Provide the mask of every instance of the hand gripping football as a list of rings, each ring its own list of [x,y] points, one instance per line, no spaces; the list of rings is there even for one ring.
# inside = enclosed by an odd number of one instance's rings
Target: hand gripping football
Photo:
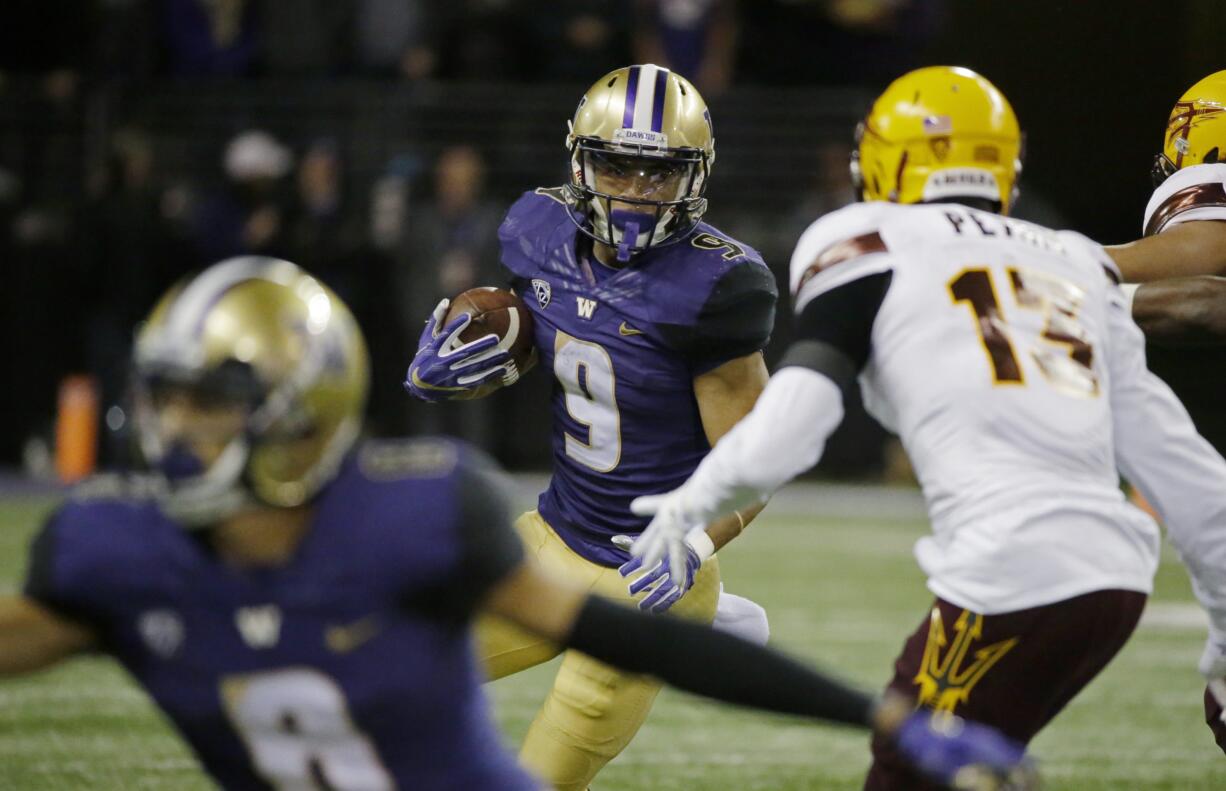
[[[520,376],[530,370],[537,361],[534,343],[533,319],[530,311],[518,296],[507,290],[494,287],[480,287],[465,291],[452,300],[447,314],[441,326],[446,326],[463,312],[472,315],[472,321],[460,336],[461,342],[469,343],[492,333],[499,338],[498,347],[509,352]],[[483,385],[472,392],[470,398],[482,397],[505,385],[501,381]]]

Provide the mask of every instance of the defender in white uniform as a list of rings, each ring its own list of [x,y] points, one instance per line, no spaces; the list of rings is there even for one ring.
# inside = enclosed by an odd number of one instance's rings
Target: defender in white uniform
[[[1222,410],[1218,372],[1226,365],[1226,207],[1226,73],[1221,70],[1197,82],[1175,103],[1168,120],[1162,152],[1156,156],[1152,173],[1156,188],[1145,210],[1142,239],[1131,244],[1108,248],[1128,282],[1141,284],[1125,286],[1132,300],[1131,313],[1150,341],[1149,367],[1171,386],[1187,408],[1201,433],[1220,451],[1226,448],[1226,410]],[[1218,745],[1226,752],[1226,713],[1209,688],[1204,695],[1205,717]],[[1226,698],[1226,687],[1218,692]]]
[[[1170,345],[1200,345],[1226,342],[1226,239],[1226,71],[1219,71],[1202,79],[1186,91],[1175,104],[1168,119],[1162,152],[1156,156],[1152,173],[1155,189],[1144,213],[1143,238],[1132,243],[1106,248],[1117,264],[1126,283],[1143,285],[1128,287],[1134,317],[1149,338]]]
[[[1130,317],[1116,267],[1101,246],[1076,233],[1053,231],[1005,216],[1012,200],[1020,135],[1008,101],[985,79],[964,69],[932,68],[910,73],[887,88],[860,129],[859,159],[852,165],[867,201],[823,217],[801,236],[791,264],[797,339],[750,415],[727,435],[681,488],[634,506],[657,517],[634,549],[648,564],[683,537],[686,527],[739,504],[756,501],[815,463],[842,416],[842,391],[858,375],[868,410],[901,436],[923,485],[934,532],[915,547],[937,601],[896,662],[892,687],[924,705],[992,723],[1013,737],[1027,742],[1112,659],[1131,634],[1144,606],[1158,558],[1159,531],[1152,519],[1126,501],[1118,486],[1120,473],[1140,488],[1160,512],[1192,576],[1196,593],[1210,614],[1212,638],[1201,668],[1211,679],[1226,675],[1217,646],[1226,641],[1226,464],[1198,434],[1172,391],[1146,369],[1143,336]],[[884,743],[877,743],[866,789],[927,788]]]

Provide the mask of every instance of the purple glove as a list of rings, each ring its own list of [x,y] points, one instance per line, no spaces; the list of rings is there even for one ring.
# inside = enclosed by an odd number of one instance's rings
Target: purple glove
[[[1037,788],[1037,776],[1032,765],[1025,756],[1025,747],[1006,737],[994,728],[966,721],[957,716],[921,709],[911,714],[903,723],[894,736],[897,747],[915,767],[927,776],[956,788],[980,791]]]
[[[685,554],[685,576],[679,585],[672,580],[667,556],[631,581],[628,586],[630,596],[637,596],[644,591],[650,592],[636,603],[640,610],[661,613],[666,611],[682,597],[693,585],[695,577],[703,561],[693,545],[687,541],[682,544]],[[642,559],[635,557],[618,568],[621,577],[629,577],[642,569]],[[627,536],[616,536],[612,539],[614,544],[624,549],[628,549],[633,540]]]
[[[409,393],[422,400],[434,402],[453,398],[476,389],[482,385],[499,380],[506,385],[518,380],[519,372],[508,351],[499,347],[500,339],[493,333],[464,344],[458,337],[471,324],[472,316],[467,313],[461,314],[440,330],[439,326],[447,314],[450,300],[444,299],[436,306],[420,337],[418,350],[408,369],[404,386]]]

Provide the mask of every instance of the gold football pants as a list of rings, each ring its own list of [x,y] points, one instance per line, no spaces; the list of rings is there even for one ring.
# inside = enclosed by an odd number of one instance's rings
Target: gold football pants
[[[557,791],[583,791],[601,768],[627,745],[647,716],[661,685],[647,677],[624,673],[575,651],[567,651],[551,690],[526,735],[519,758],[522,764]],[[550,573],[610,599],[631,603],[626,580],[617,571],[588,561],[571,550],[535,510],[522,515],[514,524],[529,553]],[[477,650],[490,679],[502,678],[554,658],[562,649],[495,616],[482,616],[476,624]],[[718,560],[713,557],[703,564],[691,589],[668,612],[709,624],[714,618],[719,592]]]

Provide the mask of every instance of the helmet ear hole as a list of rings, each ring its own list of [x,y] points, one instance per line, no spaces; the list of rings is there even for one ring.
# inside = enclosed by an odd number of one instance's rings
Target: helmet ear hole
[[[1215,147],[1208,151],[1203,158],[1203,162],[1207,164],[1213,164],[1219,162],[1219,148],[1215,146]]]

